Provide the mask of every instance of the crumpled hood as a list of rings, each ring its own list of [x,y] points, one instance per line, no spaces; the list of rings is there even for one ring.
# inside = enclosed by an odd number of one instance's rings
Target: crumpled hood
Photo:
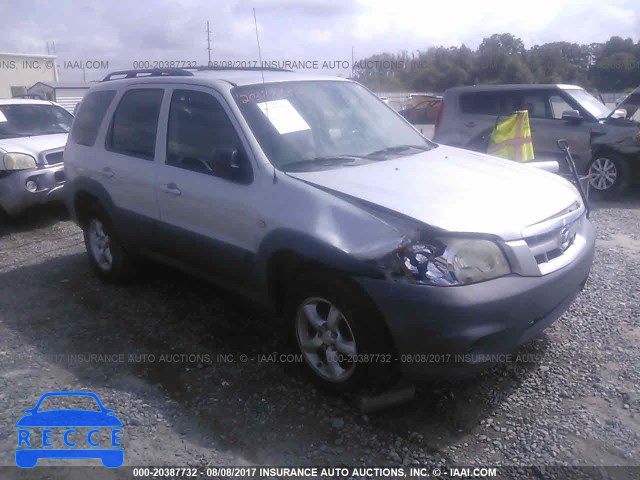
[[[405,215],[432,226],[451,231],[495,234],[507,241],[522,238],[521,229],[554,216],[581,199],[577,191],[568,181],[558,175],[521,165],[514,162],[456,148],[441,145],[435,149],[415,155],[363,165],[312,172],[288,172],[287,175],[326,189],[364,200]]]
[[[12,138],[6,139],[0,139],[0,153],[5,153],[12,152],[29,154],[33,156],[37,159],[39,154],[44,151],[59,148],[64,148],[66,144],[68,133],[62,133],[60,134],[40,135],[36,136]]]

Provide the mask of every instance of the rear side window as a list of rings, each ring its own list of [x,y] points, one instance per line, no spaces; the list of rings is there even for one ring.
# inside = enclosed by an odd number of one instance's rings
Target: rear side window
[[[155,145],[159,114],[163,95],[163,89],[134,89],[126,92],[120,101],[114,114],[105,145],[108,150],[149,160],[153,160],[155,152]]]
[[[73,124],[71,136],[74,142],[81,145],[89,146],[93,146],[98,132],[99,127],[109,106],[117,91],[108,90],[110,91],[100,91],[88,93],[83,99],[80,105]]]
[[[460,108],[462,113],[471,114],[477,114],[497,116],[502,115],[510,115],[514,112],[524,108],[522,97],[522,92],[514,91],[493,91],[489,92],[473,92],[460,94]]]
[[[463,93],[460,97],[460,106],[462,113],[473,114],[498,115],[504,112],[504,93],[492,92],[475,92],[471,93]]]

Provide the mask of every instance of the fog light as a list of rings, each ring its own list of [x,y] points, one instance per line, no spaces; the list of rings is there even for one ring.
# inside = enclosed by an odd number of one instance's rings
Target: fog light
[[[26,180],[25,186],[28,191],[33,192],[37,191],[38,187],[38,185],[36,181],[32,180],[28,180],[27,182]]]

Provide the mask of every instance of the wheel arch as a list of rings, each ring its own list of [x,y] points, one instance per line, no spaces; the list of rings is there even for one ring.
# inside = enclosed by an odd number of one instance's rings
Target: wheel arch
[[[365,276],[379,278],[382,273],[372,265],[365,262],[336,247],[307,234],[287,229],[282,229],[270,233],[262,242],[257,254],[257,269],[265,285],[267,296],[278,313],[282,313],[284,305],[284,298],[289,282],[297,276],[305,272],[314,271],[320,271],[340,276],[360,288],[350,277],[355,276]]]
[[[68,207],[74,220],[79,226],[84,227],[87,221],[88,214],[92,208],[99,207],[103,209],[108,215],[114,205],[110,196],[104,187],[93,179],[79,179],[70,187],[70,199]]]

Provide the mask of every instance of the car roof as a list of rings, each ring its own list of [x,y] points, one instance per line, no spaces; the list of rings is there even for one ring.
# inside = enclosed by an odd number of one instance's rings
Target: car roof
[[[267,69],[213,69],[200,70],[186,69],[170,69],[163,73],[158,69],[156,75],[145,75],[141,72],[140,76],[130,78],[107,78],[93,87],[94,91],[133,84],[148,83],[188,83],[214,86],[224,82],[231,86],[239,86],[290,81],[309,81],[313,80],[348,81],[348,79],[314,73]],[[115,75],[121,72],[115,72],[109,75]],[[124,73],[137,71],[125,71]]]
[[[491,91],[507,91],[530,90],[546,90],[551,88],[564,89],[584,89],[581,87],[576,85],[562,84],[497,84],[495,85],[481,85],[467,86],[453,87],[447,90],[447,92],[468,92]]]
[[[0,99],[0,105],[28,104],[34,104],[49,105],[56,104],[53,102],[44,100],[30,99],[10,98],[12,99]]]

